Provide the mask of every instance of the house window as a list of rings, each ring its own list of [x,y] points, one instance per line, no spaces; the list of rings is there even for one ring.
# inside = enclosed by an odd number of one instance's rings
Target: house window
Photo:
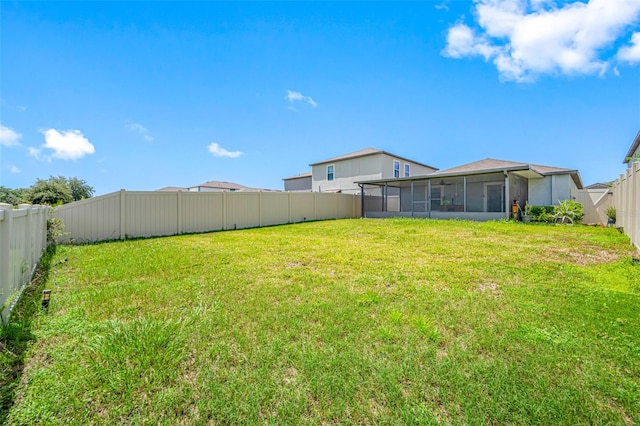
[[[395,178],[399,178],[400,176],[400,164],[398,161],[394,161],[393,167],[394,167],[393,173],[393,177]]]
[[[334,165],[330,165],[328,166],[327,167],[327,180],[329,181],[333,181],[334,179]]]
[[[410,165],[406,163],[404,165],[404,177],[409,177],[410,175]]]

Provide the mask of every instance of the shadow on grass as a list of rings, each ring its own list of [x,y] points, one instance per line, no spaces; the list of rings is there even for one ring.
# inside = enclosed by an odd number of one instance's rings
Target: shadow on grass
[[[16,391],[22,376],[26,352],[30,342],[34,340],[34,336],[31,331],[33,318],[41,308],[41,293],[48,280],[53,258],[56,251],[56,244],[50,244],[42,255],[38,266],[31,282],[24,291],[23,295],[14,309],[8,322],[0,324],[0,424],[5,424],[16,395]]]

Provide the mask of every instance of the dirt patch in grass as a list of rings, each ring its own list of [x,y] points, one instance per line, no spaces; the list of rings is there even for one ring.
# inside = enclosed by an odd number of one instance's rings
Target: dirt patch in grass
[[[567,248],[555,248],[549,250],[549,257],[553,258],[557,256],[558,260],[565,261],[577,265],[584,266],[615,262],[625,255],[616,252],[605,250],[592,248],[592,251],[577,251]]]

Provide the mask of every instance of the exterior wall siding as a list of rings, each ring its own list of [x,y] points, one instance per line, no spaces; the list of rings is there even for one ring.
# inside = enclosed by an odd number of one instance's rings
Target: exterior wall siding
[[[425,167],[416,163],[384,154],[371,155],[344,160],[316,165],[312,167],[312,190],[316,192],[336,191],[340,189],[343,193],[358,194],[361,189],[353,182],[358,181],[392,178],[394,173],[393,166],[394,161],[400,162],[400,177],[404,177],[404,164],[410,164],[410,176],[426,175],[435,171],[435,169]],[[327,181],[327,166],[334,164],[334,181]]]
[[[53,215],[64,222],[67,234],[59,241],[80,243],[139,237],[145,237],[246,228],[317,220],[360,217],[360,204],[358,195],[331,193],[291,192],[287,193],[275,192],[130,192],[121,191],[54,208]]]
[[[312,177],[308,175],[308,177],[289,179],[284,180],[284,191],[312,191]]]
[[[312,190],[315,192],[339,191],[352,194],[359,193],[360,189],[354,182],[360,180],[378,179],[382,177],[381,172],[381,159],[382,155],[378,154],[330,163],[325,163],[312,166]],[[334,165],[334,179],[331,181],[327,180],[327,165]]]

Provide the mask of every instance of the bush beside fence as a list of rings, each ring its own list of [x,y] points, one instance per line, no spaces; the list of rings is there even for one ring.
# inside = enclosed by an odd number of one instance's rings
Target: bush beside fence
[[[50,207],[21,204],[15,210],[11,204],[0,203],[0,314],[3,319],[7,319],[13,306],[26,286],[31,280],[34,271],[47,244],[47,213]]]
[[[307,221],[360,217],[360,200],[358,195],[335,193],[293,192],[150,192],[121,190],[117,192],[60,206],[54,209],[53,216],[64,221],[66,234],[60,241],[78,243],[142,237],[160,236],[266,226]]]
[[[616,209],[616,226],[623,228],[624,232],[631,238],[631,242],[640,250],[640,162],[635,162],[613,183],[614,201],[614,205]]]

